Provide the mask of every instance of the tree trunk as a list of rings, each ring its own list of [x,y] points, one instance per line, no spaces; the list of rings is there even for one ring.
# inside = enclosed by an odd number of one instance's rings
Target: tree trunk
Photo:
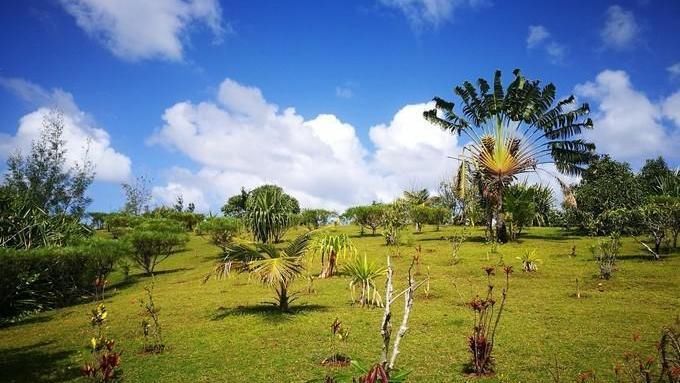
[[[278,293],[279,297],[279,307],[280,311],[285,312],[289,311],[289,298],[287,292],[287,287],[285,283],[281,282],[280,287]]]
[[[334,273],[335,268],[337,259],[337,255],[335,251],[331,251],[328,257],[328,263],[324,268],[320,276],[322,278],[332,277]]]

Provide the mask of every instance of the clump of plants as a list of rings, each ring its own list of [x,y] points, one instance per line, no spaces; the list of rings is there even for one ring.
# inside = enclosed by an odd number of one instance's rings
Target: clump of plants
[[[620,244],[620,239],[618,234],[612,234],[608,239],[600,240],[597,244],[590,247],[590,250],[599,266],[600,278],[606,280],[610,279],[615,269],[617,259],[621,245]]]
[[[478,296],[468,303],[469,308],[474,312],[474,318],[472,334],[468,338],[468,347],[471,357],[469,368],[472,373],[479,376],[490,374],[493,372],[494,368],[493,350],[495,345],[495,338],[502,314],[503,314],[509,286],[509,277],[513,270],[511,266],[505,266],[503,269],[505,277],[505,284],[501,291],[501,299],[498,303],[494,295],[494,285],[491,277],[495,275],[495,267],[486,267],[485,270],[487,277],[487,289],[486,296],[482,298]]]
[[[522,264],[522,270],[525,272],[533,272],[537,271],[537,264],[540,260],[535,258],[536,252],[535,249],[530,251],[527,249],[522,257],[517,257],[518,260],[521,260]]]
[[[355,257],[352,262],[345,266],[343,270],[350,278],[350,283],[351,299],[353,303],[358,303],[363,307],[367,306],[383,307],[383,302],[376,285],[376,279],[386,274],[386,269],[372,262],[369,262],[365,253],[363,258]],[[361,290],[358,300],[355,297],[355,290],[357,285],[360,286]]]
[[[154,299],[154,292],[155,284],[154,282],[144,287],[146,294],[146,299],[142,298],[139,300],[139,304],[142,309],[142,314],[141,327],[144,340],[143,351],[149,353],[161,353],[164,351],[165,347],[162,334],[162,328],[159,317],[160,308],[156,306]]]
[[[351,358],[345,354],[339,351],[339,346],[345,344],[349,336],[349,329],[343,326],[341,321],[337,317],[330,326],[330,343],[331,355],[322,361],[322,365],[330,367],[344,367],[349,365],[351,361]]]
[[[660,339],[657,345],[657,355],[651,354],[645,356],[636,351],[631,351],[624,353],[623,360],[617,363],[614,370],[617,382],[622,383],[680,383],[680,319],[678,319],[674,326],[669,326],[664,328]],[[633,337],[634,342],[640,342],[640,336],[636,333]]]
[[[224,254],[228,246],[232,243],[234,239],[239,233],[241,229],[241,223],[238,219],[230,217],[213,217],[201,222],[198,226],[198,231],[203,234],[207,234],[213,244],[221,249]]]
[[[97,294],[95,297],[96,307],[91,311],[90,324],[94,331],[94,335],[90,340],[90,345],[91,361],[81,367],[81,374],[90,381],[97,382],[115,382],[121,379],[120,365],[121,363],[121,353],[115,350],[115,341],[107,337],[106,333],[108,317],[108,312],[100,298],[103,294],[104,282],[98,282],[101,283],[102,295]]]
[[[314,254],[319,254],[321,258],[322,270],[320,278],[332,277],[335,273],[337,268],[338,259],[346,257],[348,255],[356,255],[356,249],[346,234],[337,234],[329,232],[325,232],[315,237],[311,244]]]

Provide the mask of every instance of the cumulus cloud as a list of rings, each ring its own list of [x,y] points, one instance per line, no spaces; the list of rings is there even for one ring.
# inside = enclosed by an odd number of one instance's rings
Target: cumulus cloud
[[[118,182],[126,180],[130,174],[131,161],[128,157],[116,151],[111,145],[110,137],[107,131],[101,128],[97,127],[92,117],[78,108],[71,94],[60,89],[49,91],[37,85],[22,79],[12,78],[0,78],[0,85],[14,93],[19,97],[38,108],[34,111],[21,117],[16,133],[12,135],[0,133],[0,157],[6,157],[17,150],[27,152],[30,148],[33,141],[39,138],[43,127],[44,116],[54,109],[59,110],[63,115],[64,130],[63,137],[65,144],[67,164],[71,166],[76,163],[81,162],[86,158],[95,166],[95,180]]]
[[[625,9],[618,5],[612,5],[607,10],[605,24],[600,33],[601,38],[605,46],[616,49],[627,49],[633,46],[637,38],[640,29],[637,23],[633,12]]]
[[[537,46],[546,40],[550,37],[550,33],[548,31],[544,26],[540,25],[535,25],[529,26],[529,33],[527,39],[527,48],[533,48]]]
[[[596,103],[593,117],[595,128],[584,134],[596,144],[600,153],[608,153],[619,159],[629,161],[636,165],[640,164],[644,159],[661,155],[673,158],[677,158],[677,152],[673,146],[680,138],[677,128],[665,125],[665,118],[675,119],[676,125],[680,119],[676,112],[675,106],[680,100],[678,93],[661,102],[653,102],[642,92],[634,88],[627,73],[623,71],[605,70],[598,74],[595,80],[575,86],[575,94]]]
[[[222,20],[222,11],[218,0],[156,0],[150,1],[128,0],[60,0],[64,9],[75,18],[77,25],[89,35],[102,43],[115,55],[123,59],[133,61],[158,57],[173,60],[182,60],[184,44],[186,37],[182,35],[191,25],[200,24],[207,26],[219,42],[225,31]]]
[[[564,45],[558,42],[553,38],[547,28],[541,25],[534,25],[529,26],[527,40],[527,49],[540,49],[546,54],[551,62],[556,64],[562,62],[566,53],[566,49]]]
[[[227,79],[221,83],[215,100],[194,103],[187,101],[177,103],[167,108],[163,115],[164,126],[149,139],[149,143],[161,145],[184,154],[200,166],[198,172],[176,167],[168,173],[168,186],[156,188],[156,193],[174,199],[173,193],[181,187],[190,186],[201,189],[205,203],[216,209],[229,195],[239,192],[241,186],[252,188],[264,183],[277,183],[298,198],[303,205],[342,209],[350,204],[365,203],[374,200],[390,200],[412,185],[435,188],[441,176],[451,171],[452,164],[445,157],[457,154],[457,138],[426,122],[422,116],[422,111],[433,107],[431,103],[407,105],[397,112],[391,122],[369,128],[369,135],[375,150],[369,151],[358,138],[355,128],[332,114],[321,114],[312,119],[305,119],[292,108],[283,109],[265,100],[259,89]]]
[[[666,68],[671,78],[676,78],[680,77],[680,62],[678,62]]]
[[[465,7],[475,8],[488,3],[484,0],[379,0],[384,5],[398,10],[405,15],[412,27],[419,29],[425,26],[431,26],[436,27],[452,18],[454,13],[457,9]]]

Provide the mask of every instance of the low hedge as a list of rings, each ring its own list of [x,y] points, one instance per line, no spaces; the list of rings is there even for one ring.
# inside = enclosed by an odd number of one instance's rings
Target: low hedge
[[[116,262],[130,252],[129,245],[123,242],[98,238],[90,238],[73,246],[65,247],[51,247],[28,250],[19,250],[0,248],[0,318],[9,318],[27,312],[68,305],[95,291],[94,283],[97,278],[105,279],[113,269]]]

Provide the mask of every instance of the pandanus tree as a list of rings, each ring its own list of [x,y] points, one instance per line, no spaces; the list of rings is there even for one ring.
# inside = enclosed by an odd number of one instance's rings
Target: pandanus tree
[[[284,312],[289,310],[289,306],[296,298],[289,293],[289,288],[292,283],[303,271],[301,260],[308,248],[311,238],[308,232],[295,238],[286,248],[280,248],[273,245],[260,243],[252,244],[234,244],[228,247],[225,252],[225,256],[212,273],[207,276],[206,280],[213,275],[219,278],[225,277],[229,271],[247,272],[257,277],[261,283],[274,289],[276,294],[276,300],[273,304]]]
[[[456,104],[438,97],[434,97],[435,109],[424,112],[424,117],[429,121],[454,134],[464,135],[469,139],[458,158],[461,162],[458,178],[458,186],[462,188],[472,180],[471,184],[479,188],[480,193],[490,207],[490,222],[496,220],[496,238],[506,230],[501,212],[504,189],[521,174],[542,170],[559,179],[542,165],[553,164],[560,174],[580,175],[593,156],[595,148],[593,144],[576,137],[585,129],[593,129],[593,121],[585,116],[590,112],[588,104],[576,105],[573,95],[556,102],[556,88],[552,83],[542,86],[540,81],[526,79],[517,68],[514,72],[514,80],[504,89],[500,71],[496,71],[492,85],[483,78],[478,79],[476,87],[467,81],[453,90],[462,101],[462,114],[453,110]]]
[[[344,258],[349,253],[352,255],[356,255],[356,249],[346,234],[337,234],[329,232],[323,232],[314,239],[312,243],[314,254],[320,254],[322,266],[321,278],[325,278],[333,276],[337,267],[337,262],[338,258]]]
[[[298,202],[288,195],[279,187],[272,185],[265,185],[251,192],[246,205],[245,220],[253,236],[254,240],[264,243],[273,243],[280,242],[284,234],[292,224],[292,219]]]

